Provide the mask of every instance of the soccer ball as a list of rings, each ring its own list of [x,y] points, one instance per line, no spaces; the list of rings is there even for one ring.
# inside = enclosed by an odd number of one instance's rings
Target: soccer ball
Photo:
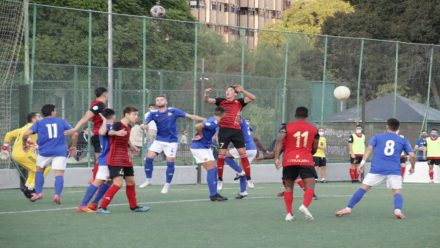
[[[335,98],[339,100],[347,100],[350,96],[351,93],[349,88],[345,86],[339,86],[335,88],[334,93]]]
[[[164,16],[165,16],[166,12],[166,9],[160,5],[156,5],[152,7],[150,11],[151,16],[155,17],[156,18],[160,18]]]

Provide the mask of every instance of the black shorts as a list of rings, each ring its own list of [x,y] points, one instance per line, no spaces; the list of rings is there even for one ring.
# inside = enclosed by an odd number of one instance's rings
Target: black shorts
[[[400,159],[400,163],[403,164],[407,162],[408,160],[409,159],[405,156],[401,156]]]
[[[132,166],[128,167],[118,166],[108,166],[109,170],[109,175],[111,179],[121,176],[125,177],[134,176],[134,170]]]
[[[440,165],[440,159],[428,159],[427,162],[428,160],[428,165]]]
[[[285,166],[287,167],[283,167],[283,180],[290,180],[294,181],[295,180],[299,177],[302,179],[313,178],[318,178],[318,177],[314,168],[315,167],[309,166]]]
[[[218,137],[219,149],[227,149],[231,142],[236,149],[243,148],[245,147],[245,144],[243,134],[241,130],[240,129],[224,128],[220,128],[219,131]]]
[[[354,158],[350,157],[350,163],[353,164],[357,165],[361,163],[362,159],[362,157],[356,157]]]
[[[95,153],[100,153],[101,151],[101,147],[99,137],[99,135],[93,135],[91,138],[91,145],[93,146],[94,152]]]
[[[324,157],[313,157],[314,161],[314,165],[319,167],[323,167],[326,166],[326,158]]]

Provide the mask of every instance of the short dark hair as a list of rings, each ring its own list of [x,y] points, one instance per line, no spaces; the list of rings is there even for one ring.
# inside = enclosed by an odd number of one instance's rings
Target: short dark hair
[[[218,116],[222,116],[224,113],[225,112],[223,108],[221,107],[216,107],[214,111],[214,115]]]
[[[128,107],[125,107],[123,111],[123,115],[125,116],[125,114],[129,114],[133,112],[138,112],[138,109],[136,107],[130,106],[126,106]]]
[[[150,107],[156,107],[156,104],[152,103],[151,103],[147,106]]]
[[[168,99],[168,97],[164,94],[162,95],[158,95],[156,98],[162,97],[166,99]],[[154,106],[156,106],[155,103]]]
[[[102,110],[101,114],[107,119],[108,119],[115,115],[115,111],[113,109],[107,108],[103,110]]]
[[[109,91],[105,88],[103,87],[99,87],[95,89],[95,96],[98,97],[99,97],[103,94]]]
[[[363,128],[363,126],[359,124],[358,125],[357,123],[356,128]]]
[[[54,113],[55,109],[55,105],[51,104],[46,104],[42,107],[41,112],[44,118],[45,117],[50,116],[53,111]]]
[[[231,85],[226,88],[230,88],[234,89],[235,93],[239,93],[236,91],[236,86],[235,85]]]
[[[28,123],[32,122],[32,119],[34,119],[38,113],[39,112],[32,112],[28,114],[27,115],[27,121]]]
[[[308,109],[306,108],[307,107],[301,106],[297,108],[295,112],[295,117],[300,118],[304,118],[304,119],[308,117]]]
[[[395,118],[390,118],[387,120],[387,124],[388,128],[392,131],[396,131],[398,130],[400,126],[400,121]]]
[[[432,129],[431,130],[431,131],[435,131],[438,132],[438,130],[434,128]]]

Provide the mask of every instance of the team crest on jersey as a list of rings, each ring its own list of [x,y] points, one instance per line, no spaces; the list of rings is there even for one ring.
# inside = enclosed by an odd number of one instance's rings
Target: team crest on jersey
[[[296,159],[299,159],[299,155],[296,155]]]
[[[168,116],[172,116],[173,114],[174,113],[168,112]]]
[[[96,105],[91,108],[96,111],[96,109],[97,111],[99,107]]]

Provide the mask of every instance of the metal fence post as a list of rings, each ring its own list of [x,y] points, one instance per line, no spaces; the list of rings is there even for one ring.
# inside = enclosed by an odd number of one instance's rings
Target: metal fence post
[[[362,37],[361,42],[360,55],[359,62],[359,66],[357,82],[357,86],[356,105],[356,113],[357,121],[359,124],[360,118],[360,89],[362,73],[363,60],[364,52],[364,45],[365,41]],[[364,122],[365,124],[365,120],[361,120]]]
[[[195,114],[199,114],[201,113],[196,113],[197,109],[197,95],[198,69],[198,31],[199,23],[195,21],[194,26],[194,31],[195,35],[194,40],[194,54],[193,83],[193,113]],[[202,169],[200,164],[198,164],[197,167],[197,184],[201,184],[201,169]],[[194,130],[195,122],[196,121],[192,121],[192,138],[195,134]]]
[[[35,3],[33,3],[33,13],[32,32],[32,42],[31,59],[30,78],[30,83],[29,100],[30,106],[29,110],[32,110],[33,102],[33,87],[34,81],[35,61],[36,41],[36,33],[37,11],[37,7]]]
[[[284,75],[282,93],[282,123],[285,123],[286,121],[286,111],[287,93],[287,87],[288,61],[288,56],[289,46],[288,42],[287,35],[285,35],[285,52],[284,71]]]
[[[92,98],[92,92],[91,88],[92,80],[92,14],[91,10],[88,10],[89,17],[88,20],[88,102],[91,102]],[[90,122],[87,122],[88,138],[88,146],[87,151],[88,149],[87,162],[87,167],[91,167],[90,159],[91,157],[91,127]]]
[[[245,88],[244,87],[244,78],[245,62],[245,58],[246,40],[246,36],[245,38],[246,30],[244,29],[240,29],[241,45],[241,82],[240,80],[241,87]]]
[[[396,107],[397,99],[397,92],[398,76],[398,72],[399,54],[399,43],[400,42],[396,41],[395,53],[395,67],[394,84],[394,89],[393,106],[393,118],[397,117],[396,116],[396,111],[397,105]]]
[[[434,54],[434,48],[432,45],[430,55],[429,69],[428,84],[427,96],[426,105],[424,116],[420,132],[424,130],[422,129],[427,129],[427,121],[428,111],[430,107],[430,95],[432,80],[432,73]]]
[[[328,44],[328,37],[326,34],[325,39],[324,56],[323,69],[322,84],[321,89],[321,109],[320,124],[321,128],[323,126],[324,116],[325,96],[325,86],[326,78],[327,62]]]

